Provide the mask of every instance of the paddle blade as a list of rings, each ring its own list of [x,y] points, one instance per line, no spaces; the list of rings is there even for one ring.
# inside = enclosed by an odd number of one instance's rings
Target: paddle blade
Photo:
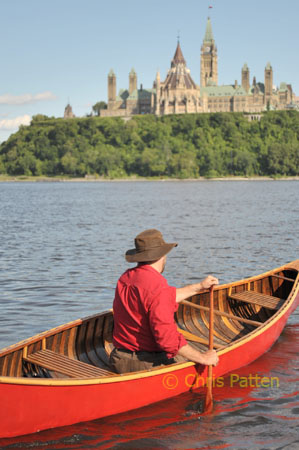
[[[207,388],[206,396],[205,399],[204,414],[211,414],[213,410],[213,403],[212,384],[213,380],[212,379],[212,366],[209,366],[208,369]]]
[[[213,411],[213,401],[212,392],[210,391],[211,396],[207,393],[205,401],[204,412],[204,414],[211,414]]]

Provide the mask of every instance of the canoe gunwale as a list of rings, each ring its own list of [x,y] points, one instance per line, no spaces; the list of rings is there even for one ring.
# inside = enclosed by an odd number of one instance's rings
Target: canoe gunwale
[[[191,361],[185,363],[178,363],[160,368],[126,374],[121,374],[111,377],[107,376],[91,379],[70,379],[32,378],[5,376],[0,376],[0,384],[43,386],[78,386],[114,383],[151,377],[176,371],[197,365]],[[297,271],[297,275],[295,279],[290,293],[281,308],[260,326],[256,329],[251,331],[246,335],[233,342],[226,345],[216,353],[220,356],[238,348],[261,334],[274,325],[284,316],[288,317],[287,313],[292,307],[297,297],[299,289],[299,260],[298,260],[273,270],[252,277],[215,287],[215,291],[226,289],[245,283],[257,281],[270,276],[276,272],[280,272],[286,270],[292,270]],[[80,325],[86,321],[104,315],[112,314],[112,308],[103,312],[90,316],[72,321],[54,328],[12,345],[3,349],[0,354],[0,358],[14,351],[21,350],[28,345],[35,343],[43,339],[54,335],[60,332]],[[201,293],[208,292],[203,290]]]
[[[99,313],[79,319],[74,320],[45,331],[28,338],[17,343],[6,347],[0,350],[0,357],[4,356],[14,351],[20,350],[29,345],[36,343],[45,338],[53,336],[62,331],[65,331],[81,325],[88,320],[96,318],[102,315],[106,315],[112,312],[112,308]]]
[[[294,283],[291,291],[287,298],[279,309],[266,321],[255,330],[252,331],[246,335],[240,338],[236,341],[229,344],[222,349],[218,352],[219,356],[226,353],[232,349],[244,344],[244,343],[249,341],[255,337],[253,336],[258,336],[276,323],[283,316],[284,316],[287,310],[290,309],[298,294],[299,288],[299,270],[295,279],[294,278]],[[289,266],[284,269],[289,271],[290,267]],[[279,268],[278,271],[281,271],[282,268]],[[270,272],[277,271],[276,269]],[[260,277],[256,278],[260,280]],[[261,275],[266,275],[265,273]],[[298,270],[299,268],[297,269],[291,269]]]

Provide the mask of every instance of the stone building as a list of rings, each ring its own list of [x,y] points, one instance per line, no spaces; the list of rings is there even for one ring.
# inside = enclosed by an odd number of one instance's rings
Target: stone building
[[[72,110],[72,108],[70,104],[68,103],[65,108],[64,113],[64,119],[74,118],[75,116]]]
[[[139,90],[137,87],[137,75],[133,67],[129,75],[129,89],[121,89],[117,95],[116,80],[116,76],[113,70],[110,70],[108,77],[108,98],[107,109],[99,111],[101,116],[118,116],[129,117],[133,115],[154,113],[154,103],[155,93],[154,89],[144,89],[141,83]]]
[[[171,67],[164,82],[161,82],[160,78],[160,74],[158,71],[154,85],[154,113],[158,115],[191,113],[200,112],[200,90],[193,80],[189,70],[186,65],[179,42],[178,43],[174,56],[171,62]]]
[[[258,113],[268,109],[287,109],[293,107],[295,99],[291,85],[281,82],[279,88],[273,87],[273,69],[270,63],[266,64],[263,82],[257,82],[255,77],[250,81],[250,70],[246,62],[241,68],[241,81],[239,85],[237,79],[232,85],[218,85],[218,58],[217,47],[213,35],[210,18],[208,18],[204,38],[201,48],[200,85],[195,83],[187,66],[179,42],[166,77],[165,81],[161,81],[160,73],[158,72],[151,89],[137,88],[137,74],[133,68],[129,75],[129,89],[123,89],[117,94],[115,73],[111,70],[108,76],[108,105],[107,110],[101,110],[101,116],[118,116],[129,117],[136,114],[154,114],[158,115],[215,112],[237,112]]]

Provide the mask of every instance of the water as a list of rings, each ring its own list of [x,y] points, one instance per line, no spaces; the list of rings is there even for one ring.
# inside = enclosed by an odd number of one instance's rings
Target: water
[[[200,280],[209,273],[215,274],[224,283],[260,273],[299,258],[299,181],[239,181],[171,182],[12,183],[0,183],[0,297],[1,301],[0,332],[0,348],[60,324],[110,308],[112,304],[114,287],[118,277],[127,267],[123,252],[133,247],[134,236],[144,229],[155,227],[162,231],[166,241],[180,243],[169,255],[165,275],[169,283],[178,286]],[[279,376],[279,387],[267,388],[230,386],[229,376],[224,388],[215,389],[215,412],[210,418],[191,413],[199,408],[203,394],[197,391],[133,412],[88,423],[43,432],[30,436],[0,441],[0,449],[20,448],[78,449],[105,448],[152,448],[182,449],[186,448],[279,449],[299,449],[298,420],[299,326],[298,313],[294,312],[279,340],[267,354],[249,366],[238,371],[239,375],[259,374],[269,377]]]

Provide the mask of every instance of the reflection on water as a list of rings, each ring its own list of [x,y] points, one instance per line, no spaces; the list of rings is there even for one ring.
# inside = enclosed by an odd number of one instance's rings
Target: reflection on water
[[[179,242],[179,246],[169,254],[165,275],[170,283],[177,286],[196,281],[211,272],[225,282],[253,275],[299,258],[299,181],[252,181],[218,182],[201,182],[28,183],[0,183],[0,275],[1,289],[0,348],[49,328],[111,307],[116,279],[128,267],[123,257],[124,252],[133,246],[134,236],[142,230],[153,227],[161,229],[166,240]],[[258,361],[243,369],[242,373],[261,373],[267,376],[280,376],[280,387],[274,390],[225,388],[216,390],[216,409],[213,417],[200,417],[183,413],[200,400],[199,393],[189,393],[167,402],[124,415],[44,433],[7,442],[0,448],[27,448],[37,446],[51,448],[172,448],[297,448],[296,421],[299,412],[298,393],[298,343],[299,339],[298,316],[294,313],[278,344]]]
[[[236,383],[232,383],[230,375],[225,378],[225,386],[213,389],[214,411],[212,416],[202,416],[197,412],[202,410],[205,392],[197,391],[185,393],[172,399],[131,412],[94,421],[47,431],[24,437],[0,440],[1,449],[6,450],[16,448],[27,449],[31,448],[68,449],[139,449],[143,448],[158,449],[188,449],[192,448],[209,449],[287,449],[297,449],[299,444],[298,427],[299,399],[298,385],[299,377],[299,325],[288,325],[279,340],[270,351],[251,364],[237,371],[238,376],[249,379],[250,376],[279,378],[279,387],[273,382],[273,388],[251,387],[249,382],[241,387]]]

